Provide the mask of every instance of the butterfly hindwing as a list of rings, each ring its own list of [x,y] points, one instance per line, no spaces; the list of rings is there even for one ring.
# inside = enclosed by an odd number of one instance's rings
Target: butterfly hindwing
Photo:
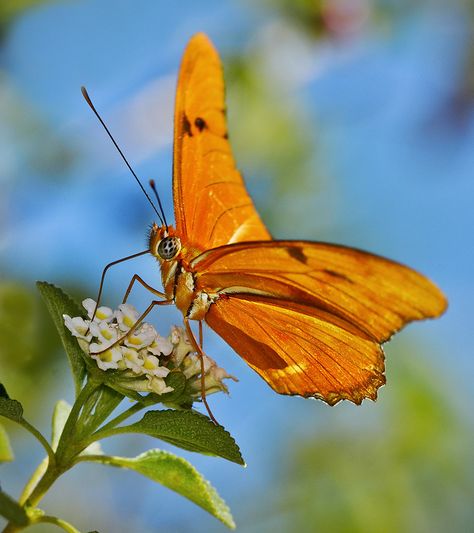
[[[208,312],[206,321],[277,393],[319,398],[332,405],[343,399],[348,399],[359,405],[364,398],[376,399],[378,387],[385,383],[383,351],[380,345],[363,332],[336,317],[318,309],[263,297],[230,296],[217,301]]]

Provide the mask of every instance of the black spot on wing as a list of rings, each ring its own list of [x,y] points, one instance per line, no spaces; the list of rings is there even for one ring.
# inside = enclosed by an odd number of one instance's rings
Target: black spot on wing
[[[195,125],[201,133],[203,130],[203,129],[207,128],[207,124],[205,120],[203,118],[199,117],[197,117],[194,122]]]
[[[329,269],[323,269],[323,273],[324,272],[334,278],[339,278],[337,279],[343,280],[352,284],[353,284],[353,282],[350,278],[343,274]]]
[[[191,128],[191,124],[187,116],[183,112],[183,129],[184,133],[191,137],[193,134]]]
[[[305,254],[303,249],[301,247],[297,246],[290,246],[292,247],[287,247],[287,251],[290,256],[295,259],[302,263],[307,264],[308,260],[308,258]]]

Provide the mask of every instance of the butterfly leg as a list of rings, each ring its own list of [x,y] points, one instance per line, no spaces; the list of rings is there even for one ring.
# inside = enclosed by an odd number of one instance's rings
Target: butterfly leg
[[[201,394],[202,400],[205,406],[210,418],[215,425],[219,425],[212,412],[208,404],[205,391],[205,379],[204,358],[205,354],[202,348],[202,324],[200,320],[199,325],[199,334],[200,342],[197,341],[189,323],[189,319],[185,317],[184,322],[186,332],[190,341],[200,358],[201,370]]]
[[[98,307],[99,307],[102,294],[105,277],[106,273],[110,267],[125,261],[130,260],[145,254],[149,253],[149,250],[144,250],[144,251],[122,258],[114,261],[106,265],[103,270],[101,277],[98,294],[96,299],[96,303],[93,314],[90,320],[94,320]]]
[[[163,292],[159,291],[148,284],[138,275],[134,274],[130,282],[123,298],[122,303],[125,304],[135,283],[138,282],[151,293],[161,298],[166,299],[166,295]]]
[[[100,354],[108,350],[113,348],[124,341],[128,337],[134,332],[143,321],[144,319],[150,312],[155,306],[165,305],[169,305],[174,302],[171,300],[153,300],[147,308],[137,320],[134,325],[130,328],[128,332],[106,348],[97,352],[90,353],[94,355]]]
[[[202,320],[200,320],[198,324],[199,324],[199,344],[202,350],[203,348],[203,333]]]

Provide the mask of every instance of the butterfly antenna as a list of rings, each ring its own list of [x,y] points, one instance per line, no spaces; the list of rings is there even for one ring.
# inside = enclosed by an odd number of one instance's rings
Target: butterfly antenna
[[[103,120],[96,109],[91,100],[85,87],[83,85],[81,89],[82,94],[87,103],[94,113],[100,122],[122,158],[125,163],[137,182],[155,212],[159,218],[161,223],[167,226],[164,220],[164,216],[162,217],[156,208],[150,197],[143,186],[140,180],[134,171],[120,148],[111,133]],[[161,202],[159,202],[161,210],[163,214],[163,210],[161,206]]]
[[[153,179],[149,179],[149,184],[152,189],[154,193],[159,206],[159,208],[161,212],[162,218],[164,221],[164,225],[165,225],[167,230],[168,230],[168,226],[165,215],[162,205],[161,200],[158,193],[155,182]]]

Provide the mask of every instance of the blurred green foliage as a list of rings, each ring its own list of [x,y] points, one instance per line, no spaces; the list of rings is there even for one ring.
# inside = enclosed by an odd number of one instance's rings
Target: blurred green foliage
[[[16,88],[12,79],[0,69],[0,135],[5,138],[0,147],[0,155],[2,159],[0,165],[0,177],[10,181],[17,179],[26,174],[47,179],[59,178],[64,179],[68,170],[75,161],[76,153],[67,140],[60,137],[52,128],[48,121],[39,114],[38,110],[25,100]],[[7,151],[9,146],[15,146],[15,151]]]
[[[474,431],[461,418],[454,385],[445,377],[432,374],[432,363],[421,359],[420,350],[407,346],[403,353],[393,354],[389,366],[389,383],[381,393],[382,398],[377,405],[377,419],[370,421],[360,412],[349,418],[338,413],[324,425],[320,419],[317,431],[311,430],[299,439],[293,434],[291,446],[287,444],[282,467],[284,474],[279,480],[279,487],[264,511],[278,520],[279,526],[262,527],[262,530],[334,533],[464,532],[471,531],[474,523],[474,508],[472,504],[474,493]],[[357,425],[363,420],[364,426]]]
[[[230,57],[225,59],[225,70],[230,138],[238,166],[244,175],[245,180],[253,185],[252,194],[265,221],[278,236],[288,228],[289,219],[295,227],[302,214],[302,196],[314,197],[321,186],[321,178],[315,170],[314,162],[316,139],[316,134],[305,114],[304,104],[289,100],[276,80],[262,74],[265,57],[255,48],[250,48],[245,55]],[[284,205],[276,207],[272,200],[276,198],[285,198]]]
[[[40,408],[41,397],[45,395],[31,393],[34,388],[39,386],[43,379],[52,378],[52,370],[61,356],[58,339],[52,323],[34,287],[30,287],[14,281],[0,283],[0,379],[7,387],[12,397],[19,397],[28,406],[35,410]]]
[[[416,2],[405,0],[264,0],[263,4],[269,13],[282,20],[284,25],[288,25],[303,36],[317,42],[332,41],[344,42],[350,45],[354,37],[376,34],[389,36],[398,28],[411,21],[425,11],[449,20],[450,12],[463,12],[466,26],[466,44],[460,52],[459,73],[451,91],[441,108],[437,110],[428,125],[428,130],[434,127],[436,131],[448,129],[468,127],[470,114],[474,104],[474,2],[470,0],[454,0],[448,3],[444,3],[437,0],[420,0]]]
[[[2,0],[0,3],[0,39],[4,37],[7,29],[14,19],[28,10],[58,0]]]
[[[6,431],[4,427],[1,423],[0,425],[0,463],[12,461],[14,457],[10,442]]]
[[[229,113],[233,136],[232,143],[238,155],[238,160],[255,169],[259,174],[263,174],[274,189],[275,195],[282,196],[291,191],[296,180],[304,185],[317,181],[317,176],[310,176],[308,164],[314,153],[314,140],[310,125],[304,114],[304,109],[288,101],[276,86],[276,81],[265,78],[261,73],[261,62],[265,59],[257,56],[257,51],[251,49],[247,55],[231,58],[227,61],[225,71],[228,89]],[[245,110],[237,116],[235,110]]]

